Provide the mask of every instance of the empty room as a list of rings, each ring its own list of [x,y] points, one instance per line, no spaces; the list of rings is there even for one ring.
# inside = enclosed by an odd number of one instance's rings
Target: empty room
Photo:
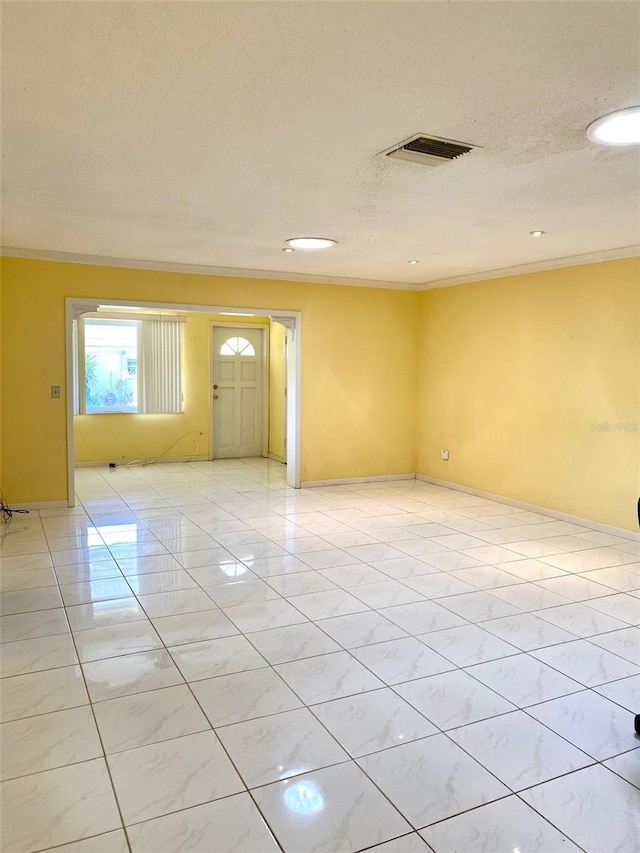
[[[414,0],[113,0],[1,0],[0,488],[0,850],[10,853],[636,853],[640,827],[640,4],[623,0]]]

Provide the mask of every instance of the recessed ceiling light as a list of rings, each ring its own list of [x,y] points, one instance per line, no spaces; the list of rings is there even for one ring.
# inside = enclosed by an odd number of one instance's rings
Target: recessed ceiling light
[[[287,247],[282,249],[282,251],[286,253],[292,253],[295,251],[294,249],[290,247]]]
[[[408,264],[413,265],[419,264],[419,260],[410,260],[409,259]]]
[[[329,248],[336,245],[336,241],[331,239],[314,237],[301,237],[297,238],[292,238],[285,241],[292,249],[318,249]]]
[[[541,230],[535,230],[530,232],[530,236],[538,238],[545,234],[545,232]]]
[[[618,146],[640,144],[640,106],[634,106],[616,111],[595,120],[587,127],[586,134],[591,141],[601,145]]]

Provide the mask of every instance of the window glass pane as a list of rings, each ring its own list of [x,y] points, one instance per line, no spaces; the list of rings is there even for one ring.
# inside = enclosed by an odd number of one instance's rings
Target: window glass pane
[[[85,396],[87,413],[104,412],[138,412],[137,391],[138,387],[137,374],[137,321],[85,320]]]
[[[220,350],[220,355],[233,355],[240,354],[246,356],[255,356],[255,350],[253,345],[246,339],[242,337],[231,337],[222,346]]]

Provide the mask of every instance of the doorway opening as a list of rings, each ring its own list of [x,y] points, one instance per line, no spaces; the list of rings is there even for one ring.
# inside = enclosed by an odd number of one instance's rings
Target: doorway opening
[[[183,436],[191,435],[197,452],[206,448],[206,455],[198,454],[199,459],[234,458],[252,456],[270,457],[286,463],[286,483],[295,488],[300,488],[300,388],[301,366],[301,312],[272,309],[174,303],[133,302],[110,299],[66,298],[67,416],[68,504],[74,506],[76,451],[82,447],[88,422],[103,435],[118,435],[118,424],[134,425],[143,437],[146,423],[158,430],[172,418],[184,427]],[[187,318],[195,316],[206,348],[200,348],[199,363],[184,364],[183,400],[187,400],[197,386],[206,389],[206,413],[198,432],[183,411],[150,415],[101,413],[78,417],[80,393],[70,393],[85,383],[84,369],[86,356],[79,357],[77,336],[73,330],[85,324],[73,321],[101,318],[117,321],[127,314],[132,317],[181,322],[187,327]],[[165,411],[146,407],[145,380],[151,360],[141,344],[139,364],[127,351],[127,371],[140,390],[139,413]],[[274,372],[274,387],[281,390],[274,401],[269,394],[270,341],[280,341],[282,357],[279,378]],[[213,338],[216,328],[221,330],[215,366]],[[182,350],[186,353],[187,341],[192,350],[194,336],[184,332]],[[230,364],[236,374],[233,390],[229,386]],[[217,416],[215,406],[221,399],[223,403]],[[235,437],[229,432],[233,421]],[[243,338],[250,346],[240,343]],[[252,346],[256,357],[250,355]]]

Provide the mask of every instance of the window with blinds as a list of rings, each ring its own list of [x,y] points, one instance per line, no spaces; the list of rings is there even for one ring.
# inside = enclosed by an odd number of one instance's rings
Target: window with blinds
[[[74,410],[76,414],[125,413],[163,414],[182,412],[181,364],[181,329],[185,318],[177,317],[166,318],[152,316],[121,319],[117,318],[92,316],[74,320],[74,349],[75,355]]]

